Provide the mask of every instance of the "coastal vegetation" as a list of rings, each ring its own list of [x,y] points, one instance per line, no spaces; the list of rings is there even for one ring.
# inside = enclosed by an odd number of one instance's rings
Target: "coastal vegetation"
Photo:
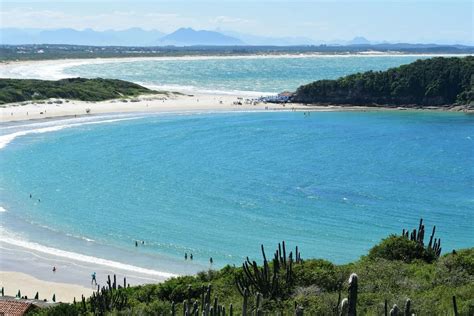
[[[137,84],[121,80],[95,78],[97,79],[72,78],[54,81],[29,79],[0,79],[0,104],[28,101],[37,100],[43,100],[51,98],[70,99],[85,101],[99,101],[127,97],[133,97],[142,94],[153,94],[159,92],[151,90]]]
[[[109,278],[107,284],[88,299],[83,298],[72,304],[60,304],[52,308],[36,310],[32,314],[44,315],[244,315],[357,315],[431,315],[472,315],[474,311],[474,248],[453,251],[441,256],[441,241],[435,237],[434,227],[428,243],[424,243],[424,226],[421,220],[418,228],[400,235],[391,235],[370,250],[368,255],[355,262],[339,265],[320,259],[304,259],[297,249],[288,252],[284,243],[279,244],[272,259],[268,260],[262,245],[263,264],[259,265],[256,261],[247,259],[241,267],[227,266],[218,271],[212,270],[201,272],[194,276],[182,276],[157,284],[129,287],[125,278],[122,287],[115,277]]]
[[[389,105],[402,106],[418,106],[422,107],[431,106],[473,105],[474,99],[474,56],[445,58],[439,57],[416,61],[412,63],[383,71],[371,71],[349,75],[335,80],[321,80],[299,87],[292,98],[293,102],[309,103],[362,105],[367,106],[385,106]]]

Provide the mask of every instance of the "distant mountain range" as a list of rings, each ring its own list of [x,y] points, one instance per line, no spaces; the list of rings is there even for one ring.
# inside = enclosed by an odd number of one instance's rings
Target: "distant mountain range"
[[[197,31],[191,28],[180,28],[174,32],[163,37],[158,41],[159,46],[160,45],[187,46],[199,45],[212,46],[226,46],[245,45],[244,42],[237,38],[225,35],[218,32],[212,31],[203,30]]]
[[[180,47],[191,46],[302,46],[320,45],[341,46],[376,46],[387,47],[391,45],[395,48],[400,45],[418,47],[435,47],[440,45],[432,44],[392,44],[385,42],[373,42],[360,35],[350,40],[318,41],[305,37],[268,37],[221,30],[214,31],[208,30],[195,30],[191,28],[181,28],[169,34],[164,33],[157,30],[144,30],[140,28],[132,28],[124,30],[116,30],[96,31],[92,29],[77,30],[69,28],[55,29],[0,28],[0,44],[7,45],[48,44],[85,45],[94,46],[176,46]],[[455,47],[464,45],[442,45]]]

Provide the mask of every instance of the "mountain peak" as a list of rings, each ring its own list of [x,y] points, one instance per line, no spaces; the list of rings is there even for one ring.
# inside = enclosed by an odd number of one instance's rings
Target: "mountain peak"
[[[348,42],[349,45],[368,45],[372,43],[369,40],[362,36],[357,36]]]
[[[160,39],[160,44],[167,45],[183,46],[202,45],[216,46],[237,45],[242,45],[244,44],[241,40],[234,37],[225,35],[221,33],[215,31],[203,30],[195,30],[191,27],[186,28],[182,27]]]

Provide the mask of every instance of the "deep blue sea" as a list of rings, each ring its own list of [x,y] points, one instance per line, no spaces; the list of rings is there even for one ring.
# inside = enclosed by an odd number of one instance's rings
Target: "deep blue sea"
[[[474,116],[455,113],[375,112],[314,112],[309,117],[300,112],[264,112],[260,113],[219,113],[103,116],[2,127],[2,144],[0,166],[2,239],[21,240],[30,248],[45,246],[78,254],[82,254],[155,270],[183,273],[207,268],[209,257],[213,257],[216,268],[231,263],[239,266],[246,256],[258,259],[261,242],[271,252],[282,239],[291,248],[298,244],[303,258],[318,257],[341,263],[356,260],[383,237],[417,225],[420,217],[424,218],[428,229],[435,224],[444,250],[473,246],[474,234]],[[183,262],[185,252],[194,254],[194,263]],[[135,240],[146,241],[144,246],[134,247]]]

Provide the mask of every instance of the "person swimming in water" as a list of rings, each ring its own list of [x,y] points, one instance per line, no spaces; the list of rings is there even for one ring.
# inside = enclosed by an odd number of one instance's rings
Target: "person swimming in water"
[[[52,270],[54,274],[56,271],[56,267],[54,265]]]

